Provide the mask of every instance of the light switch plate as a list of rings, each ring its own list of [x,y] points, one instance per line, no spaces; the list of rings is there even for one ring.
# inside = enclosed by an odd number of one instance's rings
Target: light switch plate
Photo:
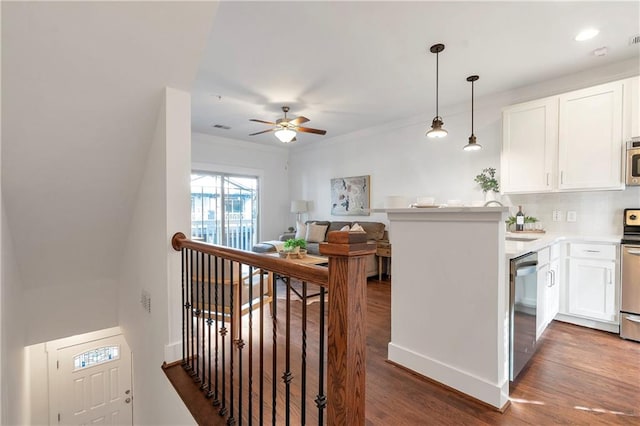
[[[567,214],[567,222],[576,222],[577,219],[577,215],[576,211],[568,211]]]

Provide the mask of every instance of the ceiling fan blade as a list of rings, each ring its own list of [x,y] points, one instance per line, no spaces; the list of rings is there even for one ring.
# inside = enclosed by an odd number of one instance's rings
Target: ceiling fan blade
[[[270,129],[254,133],[248,135],[251,136],[252,136],[260,134],[274,131],[275,129],[271,128],[273,129]]]
[[[262,120],[256,119],[249,119],[249,121],[251,121],[267,124],[274,125],[277,123]]]
[[[326,130],[323,130],[311,128],[301,127],[297,127],[296,130],[301,132],[318,134],[320,135],[324,135],[326,134]]]
[[[309,121],[309,119],[303,116],[300,116],[296,118],[289,121],[290,124],[296,125],[296,126]]]

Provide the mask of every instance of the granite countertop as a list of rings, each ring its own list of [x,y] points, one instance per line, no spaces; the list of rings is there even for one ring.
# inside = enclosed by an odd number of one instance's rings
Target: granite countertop
[[[558,233],[530,234],[515,234],[508,231],[504,236],[508,238],[529,239],[531,241],[519,241],[505,240],[505,255],[509,258],[513,258],[542,249],[556,243],[565,241],[588,242],[620,243],[621,239],[621,235],[583,235]]]

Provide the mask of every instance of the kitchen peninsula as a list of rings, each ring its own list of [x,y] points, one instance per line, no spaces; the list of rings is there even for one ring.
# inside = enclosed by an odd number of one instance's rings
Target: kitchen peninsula
[[[390,236],[394,251],[391,315],[391,341],[388,346],[388,360],[462,392],[499,409],[504,408],[508,402],[509,390],[508,368],[509,332],[509,309],[508,266],[505,255],[505,221],[508,215],[508,207],[447,207],[443,208],[419,208],[385,209],[390,223]]]

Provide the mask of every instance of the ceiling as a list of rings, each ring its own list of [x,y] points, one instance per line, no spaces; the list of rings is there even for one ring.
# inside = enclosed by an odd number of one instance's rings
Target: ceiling
[[[235,2],[220,2],[192,93],[192,129],[196,132],[271,145],[283,145],[270,133],[254,136],[247,135],[270,128],[265,124],[250,122],[250,118],[274,121],[282,116],[281,106],[291,106],[289,117],[303,115],[311,120],[304,126],[327,130],[327,135],[299,134],[297,146],[409,117],[424,121],[426,131],[435,113],[435,84],[436,56],[428,51],[431,44],[444,43],[446,47],[440,55],[440,113],[446,121],[447,108],[470,100],[471,89],[466,77],[475,73],[481,77],[475,84],[475,99],[580,71],[640,56],[640,44],[630,45],[629,38],[640,33],[640,1],[616,2],[331,2]],[[574,38],[579,31],[588,26],[599,28],[600,34],[592,40],[577,43]],[[595,57],[593,50],[607,46],[608,55]],[[215,128],[216,124],[231,127],[227,130]]]

